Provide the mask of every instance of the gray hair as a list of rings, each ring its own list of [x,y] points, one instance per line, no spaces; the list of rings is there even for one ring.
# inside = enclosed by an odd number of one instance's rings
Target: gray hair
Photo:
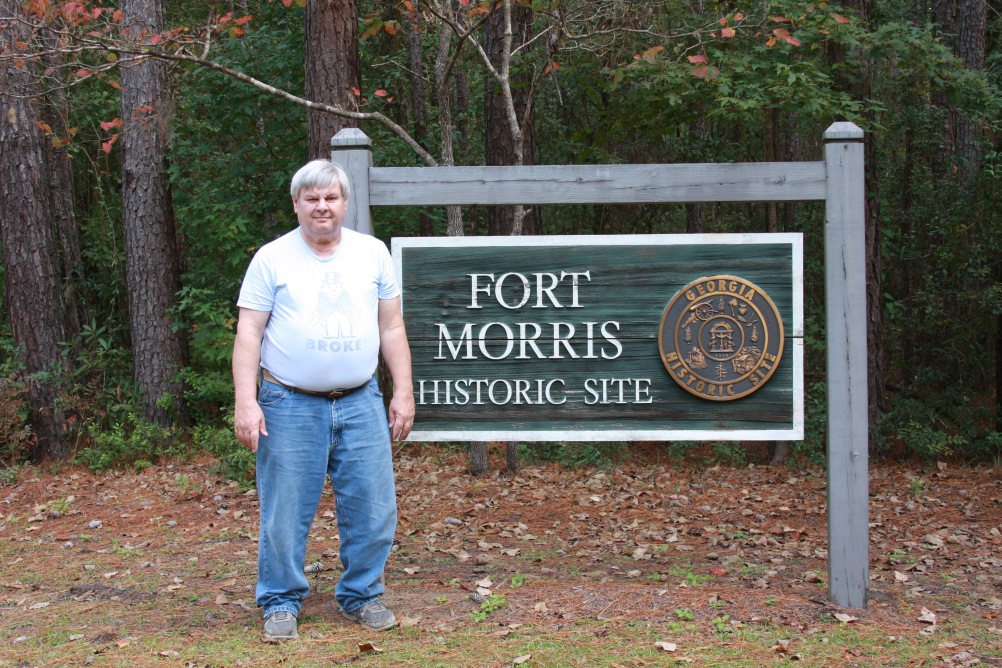
[[[350,187],[347,175],[341,166],[328,160],[318,159],[307,163],[296,172],[291,181],[290,192],[293,198],[298,200],[299,193],[305,189],[309,189],[331,187],[336,183],[340,185],[341,194],[344,199],[348,199],[350,192]]]

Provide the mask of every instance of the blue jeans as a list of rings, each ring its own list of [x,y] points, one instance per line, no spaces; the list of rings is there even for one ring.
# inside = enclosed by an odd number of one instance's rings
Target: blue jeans
[[[260,504],[260,532],[256,599],[266,615],[285,610],[297,615],[309,590],[308,581],[303,571],[307,539],[321,497],[326,476],[330,476],[334,490],[343,572],[334,593],[343,610],[353,611],[384,593],[380,579],[391,549],[397,518],[390,435],[382,396],[374,377],[367,386],[336,400],[304,394],[264,380],[257,396],[265,417],[268,436],[261,436],[256,457],[258,495]]]

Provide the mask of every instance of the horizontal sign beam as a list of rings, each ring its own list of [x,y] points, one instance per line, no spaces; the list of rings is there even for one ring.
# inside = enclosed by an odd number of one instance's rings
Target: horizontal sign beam
[[[374,206],[415,206],[535,204],[550,204],[688,202],[819,201],[826,198],[825,162],[789,162],[783,163],[598,165],[556,165],[509,167],[371,167],[369,171],[369,205]]]

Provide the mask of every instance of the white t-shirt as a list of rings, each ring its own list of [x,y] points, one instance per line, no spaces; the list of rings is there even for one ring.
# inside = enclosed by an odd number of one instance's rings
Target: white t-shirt
[[[348,229],[342,229],[342,237],[335,254],[329,258],[318,257],[309,247],[297,228],[258,249],[245,275],[237,304],[240,308],[271,312],[264,334],[261,352],[261,365],[286,385],[317,391],[356,387],[371,379],[377,365],[379,347],[378,300],[396,298],[400,293],[389,252],[380,240]]]

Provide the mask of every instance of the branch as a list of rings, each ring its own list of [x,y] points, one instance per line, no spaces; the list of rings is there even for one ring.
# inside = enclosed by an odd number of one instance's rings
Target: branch
[[[150,59],[171,62],[186,62],[216,71],[253,86],[262,91],[307,108],[359,121],[373,120],[382,124],[407,144],[422,160],[427,166],[438,166],[436,159],[398,124],[380,112],[356,112],[309,100],[273,86],[244,73],[203,57],[208,53],[211,39],[207,32],[204,42],[188,42],[200,46],[203,56],[197,56],[186,51],[183,42],[173,41],[178,50],[173,53],[154,49],[148,46],[125,46],[109,41],[99,34],[93,33],[88,38],[55,28],[51,25],[37,25],[18,16],[10,17],[0,17],[0,27],[12,22],[25,24],[34,32],[46,31],[62,39],[69,46],[53,51],[40,50],[29,53],[13,53],[7,52],[0,54],[0,62],[8,60],[31,60],[47,53],[78,54],[87,52],[110,53],[124,57],[128,62]],[[96,72],[109,69],[116,64],[107,64],[96,67],[87,67],[91,71]],[[168,40],[164,45],[172,43]]]

